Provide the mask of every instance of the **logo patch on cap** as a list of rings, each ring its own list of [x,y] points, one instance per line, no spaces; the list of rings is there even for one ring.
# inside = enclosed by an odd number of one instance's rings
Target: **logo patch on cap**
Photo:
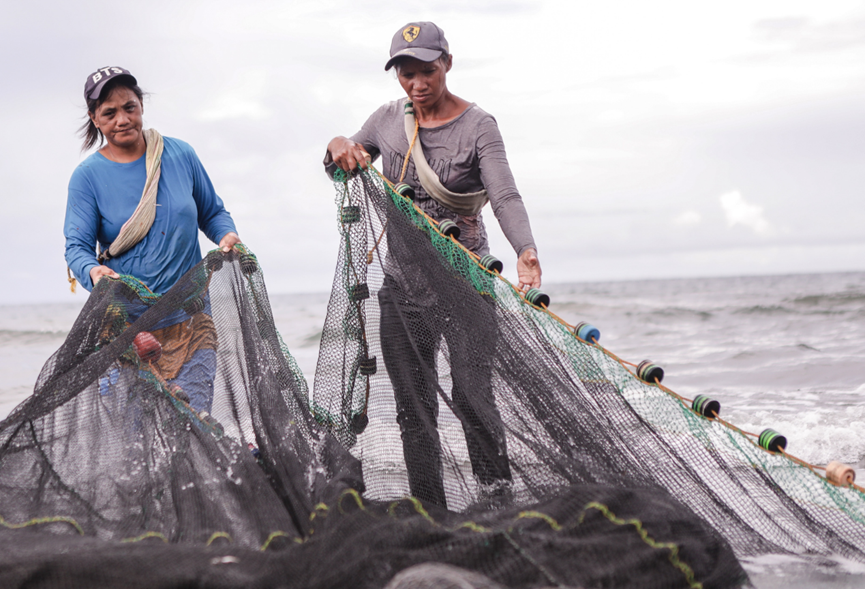
[[[420,30],[419,26],[410,25],[403,30],[402,34],[405,41],[410,43],[416,39],[419,34]]]

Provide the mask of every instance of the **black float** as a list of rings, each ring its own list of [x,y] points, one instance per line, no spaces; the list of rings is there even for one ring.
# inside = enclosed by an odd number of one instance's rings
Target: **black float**
[[[719,402],[704,395],[697,395],[692,402],[692,409],[697,413],[708,418],[715,418],[720,412],[720,404]]]
[[[664,369],[648,360],[643,360],[637,367],[637,377],[645,382],[654,384],[657,380],[658,384],[664,379]]]

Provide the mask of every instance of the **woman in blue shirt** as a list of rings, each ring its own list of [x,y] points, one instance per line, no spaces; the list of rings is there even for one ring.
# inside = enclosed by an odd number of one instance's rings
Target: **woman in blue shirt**
[[[185,142],[164,136],[156,200],[155,218],[148,233],[128,250],[100,263],[95,248],[98,243],[102,252],[106,252],[141,202],[147,176],[145,157],[147,145],[143,128],[143,94],[134,77],[125,69],[107,66],[88,76],[85,91],[89,119],[82,128],[85,150],[98,144],[100,148],[77,166],[70,181],[64,232],[66,239],[66,261],[80,283],[89,291],[103,276],[116,277],[121,274],[134,276],[155,293],[162,294],[202,259],[198,238],[199,228],[226,253],[240,241],[234,223],[193,149]],[[208,305],[204,312],[175,318],[152,333],[165,349],[171,348],[176,354],[164,354],[160,361],[166,380],[182,387],[194,409],[210,409],[216,362],[216,336]],[[187,342],[178,350],[177,341]],[[166,346],[169,339],[174,345]]]
[[[103,68],[88,77],[85,90],[89,119],[83,128],[85,150],[104,142],[104,146],[83,161],[74,172],[70,181],[65,227],[67,263],[81,284],[89,290],[103,276],[115,276],[119,273],[135,276],[156,293],[164,293],[187,271],[202,259],[198,241],[198,228],[226,252],[240,242],[235,226],[193,149],[185,142],[167,136],[164,141],[155,220],[148,234],[136,245],[121,255],[102,264],[98,263],[94,247],[98,241],[103,252],[116,239],[121,227],[132,215],[140,201],[146,178],[145,159],[146,145],[142,126],[143,94],[134,77],[123,68]]]

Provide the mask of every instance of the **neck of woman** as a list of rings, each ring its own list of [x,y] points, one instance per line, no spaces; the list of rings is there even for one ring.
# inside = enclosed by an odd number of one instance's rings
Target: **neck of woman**
[[[142,157],[146,152],[146,142],[142,133],[140,139],[134,144],[130,146],[120,146],[112,144],[109,142],[102,148],[99,151],[103,156],[112,161],[118,163],[130,163],[135,161]]]
[[[425,106],[414,103],[414,108],[415,116],[420,127],[435,127],[440,126],[454,119],[464,112],[468,107],[471,104],[465,100],[454,95],[446,90],[438,101],[432,104]]]

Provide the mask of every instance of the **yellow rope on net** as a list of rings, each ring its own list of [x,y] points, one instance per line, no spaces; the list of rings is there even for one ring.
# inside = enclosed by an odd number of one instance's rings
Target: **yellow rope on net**
[[[123,543],[132,543],[141,541],[150,538],[157,538],[161,539],[164,543],[169,543],[169,539],[162,534],[158,532],[151,531],[143,534],[139,536],[132,538],[127,538],[120,541]]]
[[[0,525],[1,525],[9,529],[20,529],[34,525],[50,523],[66,523],[74,527],[79,534],[83,536],[85,531],[83,529],[74,519],[63,516],[49,517],[35,518],[23,523],[15,524],[8,522],[0,515]]]
[[[280,537],[291,538],[296,543],[301,544],[305,541],[303,539],[295,536],[293,536],[281,531],[276,531],[271,533],[261,547],[260,550],[262,552],[266,551],[270,545],[275,539]]]
[[[585,507],[583,512],[580,517],[579,522],[582,523],[586,513],[590,509],[594,509],[598,511],[612,523],[616,525],[631,525],[635,527],[640,538],[648,545],[657,549],[664,549],[669,550],[670,554],[669,559],[672,564],[683,573],[689,586],[693,589],[702,589],[702,584],[695,580],[693,571],[690,566],[680,560],[678,545],[668,542],[659,542],[650,537],[647,532],[643,527],[642,522],[636,519],[631,519],[625,520],[617,517],[607,506],[597,502],[589,502]]]
[[[544,513],[536,511],[523,511],[518,514],[517,520],[521,519],[532,518],[540,519],[544,521],[555,531],[561,531],[562,527],[555,519]]]
[[[206,543],[207,546],[210,546],[215,540],[219,538],[223,538],[227,539],[230,543],[234,541],[228,533],[224,532],[214,532],[210,537]]]
[[[357,505],[362,511],[366,510],[365,506],[363,505],[363,501],[359,493],[354,489],[349,488],[342,492],[337,502],[337,506],[341,513],[345,513],[342,507],[342,503],[343,499],[347,496],[351,496],[355,501]]]

